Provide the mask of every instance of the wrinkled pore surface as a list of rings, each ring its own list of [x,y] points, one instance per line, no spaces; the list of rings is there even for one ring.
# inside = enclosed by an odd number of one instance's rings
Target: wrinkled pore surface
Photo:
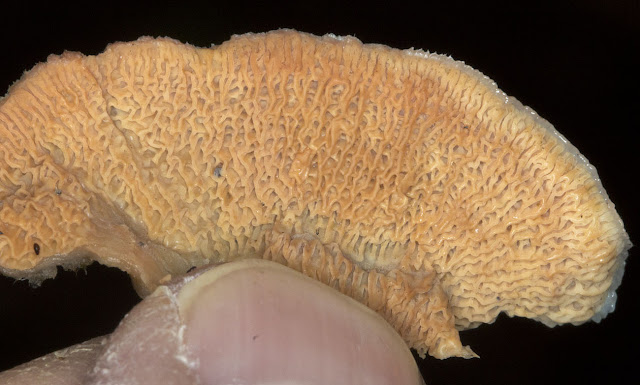
[[[214,49],[201,49],[166,39],[148,39],[111,45],[97,57],[68,53],[33,68],[0,104],[0,267],[5,274],[36,279],[48,276],[56,264],[83,264],[87,256],[128,271],[142,294],[149,293],[166,274],[181,274],[193,265],[253,256],[278,261],[323,281],[380,312],[417,351],[440,357],[469,354],[460,344],[456,330],[492,321],[501,312],[534,318],[549,324],[586,321],[604,305],[629,243],[620,220],[590,165],[547,123],[498,91],[493,83],[471,68],[442,56],[362,44],[354,38],[317,37],[289,31],[239,36]]]

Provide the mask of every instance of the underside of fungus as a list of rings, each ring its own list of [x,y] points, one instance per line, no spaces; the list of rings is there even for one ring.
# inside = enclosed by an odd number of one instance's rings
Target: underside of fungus
[[[630,242],[622,223],[590,164],[548,123],[500,91],[482,74],[447,57],[413,50],[401,51],[378,45],[364,45],[354,38],[318,37],[290,30],[238,36],[219,46],[204,50],[168,39],[142,38],[135,42],[113,44],[97,57],[71,53],[55,56],[25,74],[0,103],[0,273],[37,282],[55,274],[55,266],[78,267],[93,260],[128,271],[140,295],[147,295],[168,275],[180,275],[193,266],[245,258],[261,258],[279,262],[335,288],[380,313],[418,353],[440,357],[474,355],[459,342],[458,330],[493,321],[499,313],[536,319],[550,325],[598,320],[612,309]]]

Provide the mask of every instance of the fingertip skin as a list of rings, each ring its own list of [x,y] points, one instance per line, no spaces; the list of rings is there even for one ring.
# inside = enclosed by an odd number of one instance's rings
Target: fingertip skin
[[[106,337],[96,337],[96,338],[54,352],[0,373],[0,385],[82,385],[86,384],[88,373],[94,365],[96,360],[103,348],[107,339]]]
[[[166,286],[161,286],[127,314],[118,327],[110,336],[108,342],[90,372],[87,384],[96,385],[191,384],[199,384],[196,374],[193,370],[194,357],[189,355],[189,351],[183,340],[184,329],[173,294]]]
[[[422,380],[412,355],[403,340],[379,315],[355,301],[290,269],[262,260],[247,260],[236,263],[242,266],[225,266],[226,272],[211,271],[212,279],[204,275],[184,286],[188,296],[179,296],[181,312],[186,323],[185,341],[199,361],[196,371],[203,383],[216,384],[239,382],[249,384],[276,383],[333,384],[420,384]]]
[[[256,259],[245,259],[224,264],[200,268],[159,287],[128,314],[104,345],[88,372],[86,384],[94,385],[181,384],[277,384],[281,383],[370,385],[383,384],[422,384],[423,380],[413,357],[404,341],[382,317],[367,307],[329,287],[277,263]]]

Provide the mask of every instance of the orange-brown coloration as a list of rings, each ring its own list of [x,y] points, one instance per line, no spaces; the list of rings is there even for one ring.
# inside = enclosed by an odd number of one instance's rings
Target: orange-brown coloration
[[[550,125],[502,93],[487,78],[460,63],[438,55],[366,45],[352,38],[317,37],[288,30],[238,37],[213,49],[200,49],[166,39],[143,38],[135,42],[113,44],[97,57],[66,53],[34,68],[12,87],[0,107],[0,270],[7,275],[37,279],[50,276],[56,263],[68,266],[86,263],[88,257],[129,272],[142,295],[150,292],[166,274],[181,274],[194,265],[250,257],[273,259],[329,284],[380,312],[414,349],[438,357],[473,355],[460,344],[457,330],[494,320],[500,312],[537,319],[548,324],[584,322],[600,312],[619,280],[629,242],[621,221],[590,166]]]

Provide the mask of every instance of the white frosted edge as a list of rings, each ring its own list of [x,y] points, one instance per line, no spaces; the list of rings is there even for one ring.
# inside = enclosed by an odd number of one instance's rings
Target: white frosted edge
[[[5,268],[0,265],[0,274],[18,280],[27,280],[30,286],[35,287],[39,287],[45,280],[57,277],[57,267],[59,266],[66,270],[74,271],[78,269],[86,267],[98,259],[78,252],[73,252],[69,254],[57,254],[43,260],[31,268],[23,270]]]
[[[616,292],[622,281],[627,257],[629,253],[627,248],[617,256],[618,262],[618,266],[615,272],[610,286],[606,294],[604,302],[591,319],[592,320],[598,323],[608,315],[614,311],[616,306],[617,296]]]

